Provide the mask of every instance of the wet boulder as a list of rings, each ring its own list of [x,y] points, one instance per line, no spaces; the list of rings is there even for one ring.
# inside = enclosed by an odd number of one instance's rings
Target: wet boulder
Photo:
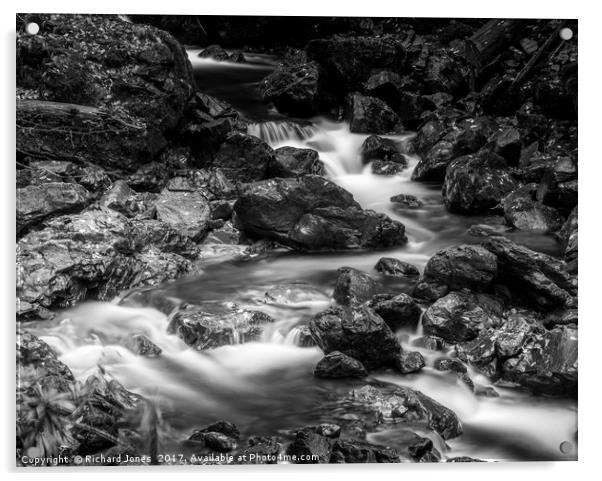
[[[423,317],[423,327],[426,334],[438,336],[447,341],[454,343],[472,340],[478,336],[479,332],[489,327],[501,325],[501,318],[503,307],[499,301],[484,294],[477,295],[461,292],[452,292],[437,301],[426,310]]]
[[[350,193],[324,178],[310,175],[295,179],[291,178],[285,179],[277,178],[251,184],[244,189],[234,206],[234,211],[240,226],[245,233],[252,237],[267,237],[296,248],[306,250],[328,250],[401,245],[407,241],[403,224],[392,220],[385,215],[362,209]]]
[[[578,204],[578,186],[576,162],[570,157],[564,156],[558,158],[556,162],[546,168],[537,191],[537,200],[545,204],[562,210],[567,213]]]
[[[79,214],[59,217],[48,222],[44,229],[30,233],[19,240],[17,247],[17,294],[21,301],[30,305],[35,312],[45,308],[70,306],[86,297],[89,291],[95,291],[98,298],[103,299],[116,294],[118,290],[128,287],[128,281],[131,274],[128,261],[124,256],[132,250],[129,239],[129,225],[126,218],[117,212],[106,209],[90,209]]]
[[[502,199],[501,203],[506,221],[510,226],[516,229],[547,233],[558,231],[562,226],[564,219],[560,213],[555,209],[541,203],[536,200],[537,185],[533,183],[518,188],[513,191]]]
[[[395,361],[401,349],[399,342],[384,320],[371,309],[363,306],[354,308],[334,306],[316,315],[309,323],[310,332],[316,343],[327,355],[334,351],[339,351],[359,361],[368,369],[372,369],[390,364]]]
[[[395,369],[403,374],[408,374],[420,371],[426,365],[425,360],[420,352],[416,351],[407,351],[403,350],[397,359],[395,363]]]
[[[317,151],[310,149],[302,149],[286,146],[275,150],[273,160],[268,166],[268,177],[296,177],[308,174],[319,175],[324,175],[324,168]]]
[[[368,78],[364,85],[364,90],[368,95],[379,98],[388,104],[393,110],[397,111],[400,105],[401,90],[403,85],[403,80],[399,74],[388,70],[384,70],[373,74]]]
[[[348,267],[343,267],[338,269],[338,273],[333,293],[333,297],[338,304],[348,306],[360,304],[371,298],[376,292],[378,288],[377,282],[369,275],[356,269]]]
[[[443,188],[443,197],[446,208],[451,212],[466,214],[480,214],[487,213],[501,201],[505,196],[518,187],[517,182],[509,175],[504,159],[495,154],[485,151],[458,158],[449,164],[447,168]]]
[[[413,265],[395,258],[385,257],[381,257],[375,266],[375,270],[380,273],[388,276],[399,277],[414,277],[420,274],[418,269]]]
[[[306,47],[307,57],[318,64],[325,86],[329,91],[346,93],[356,90],[360,91],[364,89],[364,84],[368,79],[375,69],[401,73],[405,67],[406,51],[401,41],[393,36],[367,36],[363,37],[339,37],[311,40]]]
[[[354,93],[349,96],[347,102],[346,117],[349,122],[350,131],[354,133],[361,133],[380,134],[395,133],[403,130],[403,126],[397,114],[384,102],[378,98],[365,96],[358,93]]]
[[[43,48],[39,55],[32,56],[27,52],[40,51],[38,37],[19,32],[17,36],[17,87],[37,92],[33,98],[17,101],[17,145],[19,150],[26,151],[34,157],[79,158],[100,166],[130,172],[156,156],[166,145],[165,132],[177,126],[194,91],[194,80],[191,65],[184,49],[170,34],[151,26],[125,21],[117,16],[48,14],[37,19],[44,26]],[[60,52],[60,61],[52,61],[50,52]],[[33,121],[44,129],[26,127]],[[77,48],[73,48],[73,38],[78,38]]]
[[[267,177],[269,165],[274,163],[274,151],[269,145],[257,137],[237,132],[233,132],[227,136],[225,140],[221,145],[214,158],[212,163],[213,167],[219,168],[230,181],[235,182],[251,182],[261,180]]]
[[[156,213],[156,219],[177,230],[194,240],[200,240],[204,236],[208,229],[211,218],[211,210],[209,202],[207,198],[202,191],[197,191],[171,190],[169,185],[158,197],[155,205]]]
[[[417,281],[412,290],[412,296],[418,299],[433,302],[449,293],[450,290],[446,283],[426,276],[421,276]]]
[[[449,164],[455,156],[452,142],[445,140],[440,140],[428,150],[418,163],[412,173],[412,180],[421,181],[441,181],[445,178],[446,170]]]
[[[452,290],[465,288],[477,290],[485,290],[489,289],[497,274],[497,258],[482,246],[464,244],[458,246],[446,248],[439,251],[427,262],[424,272],[425,277],[446,285]]]
[[[471,69],[461,56],[457,55],[456,50],[449,48],[438,48],[430,51],[426,63],[422,79],[428,93],[445,92],[458,97],[467,92]]]
[[[16,212],[17,234],[18,234],[48,218],[70,212],[76,212],[82,210],[91,200],[89,192],[80,185],[71,183],[55,182],[52,182],[41,185],[33,185],[18,189],[16,195]]]
[[[240,433],[237,427],[232,423],[221,420],[204,427],[193,431],[188,440],[194,443],[200,443],[211,450],[219,452],[227,452],[231,451],[235,448],[240,437]]]
[[[301,64],[279,66],[276,70],[263,80],[260,88],[264,99],[273,103],[279,112],[290,115],[304,117],[316,114],[320,108],[320,99],[319,84],[320,76],[319,71],[315,63],[310,62]]]
[[[128,337],[126,344],[128,348],[133,352],[138,355],[146,357],[157,357],[162,353],[162,349],[152,342],[150,338],[143,334],[133,334]]]
[[[400,463],[399,454],[395,449],[364,442],[343,440],[339,439],[333,446],[332,455],[330,459],[331,464],[351,463],[355,464],[360,463]]]
[[[518,165],[521,154],[522,146],[522,141],[520,131],[513,127],[506,127],[495,132],[489,139],[490,144],[494,152],[502,157],[507,161],[509,165],[515,166]]]
[[[446,132],[446,125],[441,121],[437,119],[431,119],[424,122],[417,131],[416,136],[410,140],[411,149],[416,153],[422,157],[441,139]]]
[[[407,166],[407,161],[404,155],[400,153],[394,141],[375,135],[371,135],[364,141],[360,149],[360,152],[364,165],[374,160],[383,160]]]
[[[404,293],[396,295],[390,294],[379,294],[373,297],[367,305],[375,311],[386,323],[393,331],[403,328],[415,330],[418,324],[422,311],[417,302],[411,297]]]
[[[191,305],[181,309],[171,316],[168,332],[172,334],[176,334],[188,345],[200,350],[215,348],[220,346],[255,340],[259,338],[266,324],[275,322],[272,318],[260,311],[234,310],[230,312],[216,313],[209,313],[204,311],[198,306]]]
[[[367,376],[367,372],[362,363],[353,358],[338,351],[333,351],[325,356],[319,361],[314,370],[314,376],[320,378],[359,378]]]
[[[551,330],[534,329],[517,356],[508,359],[502,364],[503,375],[505,379],[516,382],[525,387],[537,393],[575,395],[577,391],[578,371],[578,329],[574,326],[558,326]]]
[[[297,432],[293,441],[287,448],[286,454],[293,456],[294,462],[298,464],[319,464],[329,463],[332,452],[332,447],[335,440],[322,434],[318,433],[314,427],[307,427],[301,429]]]
[[[462,426],[455,413],[446,407],[419,391],[406,387],[383,385],[366,385],[350,392],[348,399],[353,403],[360,404],[370,411],[374,412],[377,422],[404,422],[414,425],[421,425],[428,429],[436,432],[445,439],[450,439],[462,435]]]
[[[497,256],[498,264],[498,273],[497,282],[506,285],[516,300],[541,310],[547,311],[560,307],[569,307],[575,305],[577,292],[577,278],[568,272],[567,266],[564,262],[546,254],[539,253],[499,236],[487,237],[481,245]]]

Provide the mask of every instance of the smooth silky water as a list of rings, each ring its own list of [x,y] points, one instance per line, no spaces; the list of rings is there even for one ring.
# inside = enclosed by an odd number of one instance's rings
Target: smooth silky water
[[[207,267],[199,277],[182,279],[156,289],[163,295],[202,305],[210,312],[236,307],[262,310],[277,320],[265,330],[260,341],[231,345],[200,352],[187,347],[177,336],[167,334],[168,317],[151,307],[126,307],[111,303],[89,302],[62,313],[51,322],[30,323],[26,326],[55,348],[77,378],[84,379],[101,368],[129,389],[151,398],[162,412],[162,442],[164,449],[183,450],[177,444],[193,429],[222,418],[236,423],[245,435],[273,435],[321,421],[333,421],[345,411],[336,400],[365,381],[319,380],[311,374],[322,353],[318,348],[299,347],[300,326],[329,305],[337,267],[350,266],[373,273],[373,266],[381,256],[397,257],[423,268],[430,256],[440,248],[464,242],[479,242],[466,232],[472,224],[493,222],[492,218],[459,217],[444,211],[439,188],[411,181],[411,173],[418,159],[408,154],[409,168],[395,177],[374,176],[360,160],[359,149],[366,136],[349,132],[348,124],[321,118],[301,121],[287,118],[264,104],[259,93],[258,83],[273,70],[278,60],[267,55],[247,54],[247,64],[236,64],[197,58],[198,50],[189,50],[199,89],[229,102],[251,121],[249,133],[261,137],[273,147],[290,146],[317,149],[330,179],[351,192],[362,206],[388,215],[405,223],[409,242],[405,246],[381,251],[314,254],[279,252],[247,262],[233,262]],[[491,460],[534,460],[575,459],[577,449],[559,450],[565,440],[575,445],[577,422],[577,401],[533,396],[518,390],[496,387],[500,397],[476,396],[452,374],[439,372],[430,367],[440,353],[422,350],[428,366],[417,374],[401,376],[390,371],[372,373],[371,378],[420,390],[455,411],[462,422],[465,434],[444,444],[436,435],[429,434],[445,456],[468,456]],[[145,333],[163,352],[157,359],[136,356],[125,347],[125,340],[131,333]],[[515,241],[542,252],[558,254],[558,245],[552,237],[540,235],[509,234]],[[386,426],[368,435],[369,442],[394,445],[404,425]],[[425,203],[421,209],[399,209],[390,202],[391,195],[413,194]],[[381,278],[389,292],[408,292],[412,286],[400,280]],[[411,134],[389,136],[405,153]],[[420,333],[398,333],[404,347],[417,350],[408,343]],[[490,385],[485,377],[471,371],[471,376],[479,385]]]

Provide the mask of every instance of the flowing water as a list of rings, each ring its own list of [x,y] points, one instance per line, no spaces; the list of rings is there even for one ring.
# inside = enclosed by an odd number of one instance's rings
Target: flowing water
[[[466,232],[472,224],[491,223],[500,230],[505,229],[493,218],[465,218],[447,213],[442,205],[439,187],[412,182],[409,176],[418,159],[408,155],[409,167],[401,175],[390,177],[372,176],[369,166],[362,166],[358,150],[366,136],[350,133],[348,125],[321,118],[301,122],[283,116],[262,102],[257,83],[274,69],[277,60],[267,55],[249,55],[247,64],[235,64],[196,58],[198,51],[189,51],[200,90],[228,101],[252,122],[248,133],[259,136],[275,148],[287,145],[317,149],[330,179],[350,191],[363,207],[382,212],[405,223],[409,240],[406,246],[375,252],[308,254],[281,252],[248,262],[234,262],[208,267],[199,277],[184,279],[156,289],[157,295],[202,305],[208,312],[234,308],[261,309],[277,321],[265,330],[260,341],[235,344],[201,352],[190,349],[176,336],[165,333],[169,317],[150,307],[127,307],[113,303],[86,303],[50,321],[27,326],[53,346],[79,379],[95,372],[99,365],[131,390],[153,398],[161,409],[165,430],[161,442],[179,452],[177,442],[193,429],[222,418],[236,423],[244,434],[272,435],[316,422],[334,421],[344,413],[336,399],[364,381],[318,380],[311,374],[322,353],[315,347],[299,347],[303,324],[329,305],[337,267],[350,266],[370,272],[378,259],[386,255],[410,262],[421,268],[437,249],[463,242],[479,242]],[[563,442],[575,443],[577,410],[576,401],[532,396],[520,391],[496,386],[499,397],[476,396],[454,376],[434,370],[431,363],[442,353],[421,350],[428,364],[420,373],[402,376],[389,372],[372,373],[372,379],[419,389],[456,412],[463,424],[465,434],[446,443],[434,439],[446,456],[469,456],[493,460],[575,459],[577,449]],[[128,334],[143,332],[164,352],[157,358],[138,357],[125,347]],[[551,236],[511,234],[514,240],[540,251],[556,254],[559,248]],[[389,201],[390,197],[399,193],[416,195],[425,205],[419,209],[398,209]],[[370,442],[393,445],[401,432],[390,427],[368,435]],[[392,279],[381,279],[390,292],[408,292],[411,286]],[[389,136],[407,153],[408,135]],[[397,333],[405,347],[420,333]],[[473,371],[471,375],[478,385],[488,386],[490,381]]]

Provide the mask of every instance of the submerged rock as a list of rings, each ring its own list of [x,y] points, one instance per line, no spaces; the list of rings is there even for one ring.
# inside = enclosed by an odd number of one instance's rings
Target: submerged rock
[[[198,306],[188,306],[172,315],[168,329],[169,333],[178,335],[186,344],[194,347],[199,350],[210,349],[225,345],[242,343],[258,339],[263,331],[264,325],[275,321],[269,316],[259,311],[240,310],[216,314],[202,311]]]
[[[333,351],[328,354],[319,361],[314,370],[314,376],[321,378],[359,378],[367,376],[367,372],[362,363],[353,358],[338,351]]]
[[[362,209],[350,193],[331,182],[318,176],[309,175],[296,179],[272,179],[251,184],[244,190],[233,207],[242,228],[248,235],[256,237],[268,237],[287,245],[306,250],[357,249],[355,248],[401,245],[407,241],[403,224],[392,220],[385,215]]]
[[[343,267],[338,269],[338,274],[333,294],[333,297],[338,304],[346,306],[356,305],[368,300],[376,293],[378,285],[376,281],[369,275],[356,269],[348,267]]]
[[[363,306],[354,308],[334,306],[316,315],[309,323],[310,332],[319,347],[327,354],[335,351],[339,351],[358,360],[368,369],[372,369],[390,364],[395,361],[401,349],[399,342],[391,330],[382,319],[371,309]]]
[[[454,412],[419,391],[407,387],[366,385],[350,392],[348,399],[353,403],[358,403],[374,413],[378,422],[404,422],[414,425],[418,424],[436,432],[445,439],[450,439],[462,435],[462,426]]]

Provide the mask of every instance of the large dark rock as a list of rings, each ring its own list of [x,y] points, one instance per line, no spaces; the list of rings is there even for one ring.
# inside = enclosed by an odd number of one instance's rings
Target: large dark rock
[[[412,179],[418,181],[441,181],[445,178],[445,174],[447,167],[454,157],[453,144],[447,140],[441,140],[428,150],[418,163],[412,173]]]
[[[576,206],[571,213],[559,233],[559,237],[561,241],[564,252],[564,256],[569,272],[573,273],[577,271],[578,263],[578,207]]]
[[[368,304],[387,324],[393,331],[403,328],[407,328],[413,330],[417,327],[422,311],[420,307],[413,298],[406,294],[402,293],[397,295],[387,294],[381,294],[374,296]]]
[[[460,292],[452,292],[437,301],[426,310],[423,317],[423,327],[426,334],[438,336],[445,340],[453,343],[471,340],[478,336],[480,331],[492,326],[500,326],[503,307],[498,301],[485,295],[476,295]]]
[[[336,464],[345,463],[400,463],[399,453],[394,449],[358,441],[349,441],[338,439],[333,447],[330,463]]]
[[[327,354],[335,351],[339,351],[360,361],[367,369],[371,369],[391,364],[397,357],[401,349],[399,342],[387,324],[371,309],[363,306],[354,308],[336,306],[328,309],[315,316],[309,323],[310,332],[319,347]]]
[[[522,146],[521,135],[519,130],[513,127],[508,127],[499,130],[491,136],[489,140],[494,152],[503,157],[508,163],[510,165],[516,166],[518,164],[521,154]]]
[[[364,82],[368,80],[374,69],[391,71],[400,73],[404,70],[406,53],[401,41],[391,36],[371,37],[336,37],[329,39],[319,39],[310,41],[306,48],[308,58],[317,62],[324,77],[323,81],[330,91],[339,92],[343,94],[356,90],[362,90]]]
[[[519,230],[525,230],[545,233],[554,232],[560,229],[564,220],[561,214],[555,209],[540,203],[536,200],[535,196],[537,189],[537,185],[533,183],[518,188],[510,193],[501,201],[501,205],[504,211],[504,217],[509,225]]]
[[[381,257],[374,268],[378,272],[389,276],[400,277],[414,277],[420,274],[418,269],[413,265],[395,258],[385,257]]]
[[[360,152],[364,165],[374,160],[383,160],[401,164],[407,167],[407,161],[404,155],[400,153],[396,146],[394,141],[380,137],[376,135],[371,135],[364,141],[360,149]]]
[[[80,185],[60,182],[52,182],[37,186],[30,186],[16,190],[16,212],[17,234],[38,223],[47,218],[65,213],[81,210],[90,202],[90,195],[86,189]]]
[[[302,149],[286,146],[275,150],[273,162],[268,166],[268,177],[296,177],[308,174],[323,175],[324,171],[323,165],[319,158],[318,152],[311,149]]]
[[[332,446],[336,440],[318,433],[315,429],[311,427],[301,429],[297,432],[294,440],[288,447],[286,451],[287,455],[294,456],[294,462],[298,464],[318,464],[329,463],[332,451]]]
[[[569,307],[576,305],[577,285],[577,279],[567,271],[567,267],[564,262],[545,254],[539,253],[511,241],[503,237],[495,236],[486,239],[482,245],[498,257],[498,282],[506,285],[516,299],[542,310],[549,310],[560,307]]]
[[[252,184],[245,189],[233,207],[241,227],[248,235],[256,237],[267,237],[297,248],[309,250],[340,249],[401,245],[407,241],[403,224],[392,220],[384,215],[361,209],[350,193],[321,177],[308,175],[297,179],[272,179]]]
[[[338,304],[346,306],[350,306],[360,304],[368,300],[376,293],[378,286],[377,282],[369,275],[356,269],[348,267],[343,267],[338,269],[339,273],[337,277],[333,293],[333,297]]]
[[[365,96],[358,93],[353,93],[348,97],[347,104],[346,117],[349,122],[350,131],[354,133],[362,133],[381,134],[394,133],[404,129],[397,114],[384,102],[378,98]]]
[[[350,401],[361,405],[374,413],[378,422],[403,422],[414,425],[420,425],[427,429],[435,431],[445,439],[450,439],[462,435],[462,426],[454,412],[421,392],[407,387],[366,385],[358,389],[354,389],[349,396]]]
[[[256,311],[239,310],[217,314],[205,312],[199,306],[189,306],[175,313],[171,318],[167,331],[181,337],[186,344],[194,347],[199,350],[215,348],[220,346],[255,340],[259,338],[266,324],[274,322],[272,318],[262,312]]]
[[[567,213],[577,205],[578,197],[578,186],[576,162],[570,157],[566,156],[558,157],[556,162],[546,168],[537,192],[537,200],[545,204],[561,209]]]
[[[353,358],[338,351],[333,351],[321,359],[316,366],[314,370],[314,376],[321,378],[359,378],[367,376],[367,372],[362,363]]]
[[[403,374],[407,374],[417,372],[421,370],[426,365],[425,360],[420,352],[416,351],[408,351],[403,350],[395,363],[395,367],[399,372]]]
[[[28,100],[19,101],[17,111],[17,150],[36,157],[66,159],[82,159],[97,165],[130,172],[157,155],[166,144],[165,132],[178,124],[194,91],[194,80],[190,63],[183,47],[169,34],[151,26],[132,23],[113,15],[72,15],[54,14],[38,16],[35,20],[44,27],[41,35],[27,35],[21,28],[17,36],[17,87],[29,91]],[[64,114],[53,102],[76,104],[71,110],[73,114]],[[45,108],[30,108],[32,100],[45,102]]]
[[[232,181],[249,182],[261,180],[267,178],[268,168],[274,161],[274,151],[269,145],[257,137],[237,132],[228,135],[226,139],[219,149],[213,161],[213,166],[221,169],[228,179]]]
[[[504,159],[495,154],[485,151],[458,158],[449,164],[447,168],[443,188],[443,198],[448,211],[466,214],[479,214],[486,213],[500,202],[504,197],[518,186],[516,181],[508,173]]]
[[[460,96],[468,91],[468,81],[470,77],[471,69],[461,56],[457,55],[456,50],[449,48],[436,48],[431,52],[427,59],[423,75],[423,81],[428,93],[445,92],[456,96]]]
[[[311,62],[297,65],[282,65],[262,81],[261,89],[264,99],[273,102],[278,111],[285,114],[304,117],[316,114],[320,110],[319,73],[316,64]]]
[[[451,247],[440,250],[434,256],[430,258],[425,267],[424,275],[429,278],[447,286],[451,289],[461,289],[465,288],[477,290],[487,290],[491,285],[497,274],[497,259],[491,252],[480,246],[463,244],[459,246]]]
[[[401,95],[401,91],[403,84],[403,78],[398,74],[388,70],[384,70],[373,74],[368,78],[364,85],[364,89],[367,95],[379,98],[388,104],[393,110],[398,111],[400,105]]]

